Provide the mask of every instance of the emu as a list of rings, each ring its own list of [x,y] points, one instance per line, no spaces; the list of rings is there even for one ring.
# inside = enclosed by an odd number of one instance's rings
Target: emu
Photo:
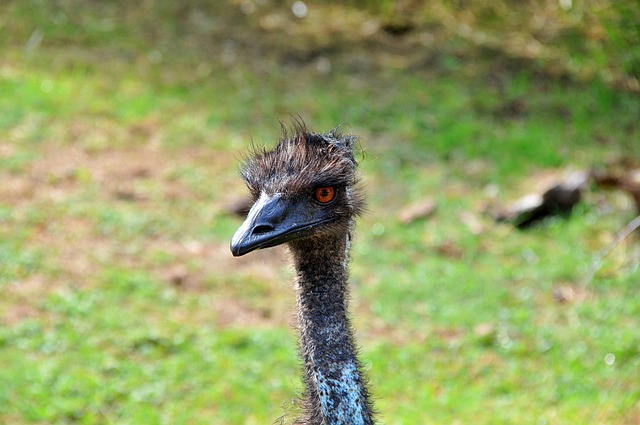
[[[309,132],[303,122],[296,122],[291,129],[283,128],[282,136],[275,148],[269,151],[255,148],[241,166],[241,174],[251,193],[254,203],[242,225],[233,236],[230,248],[234,256],[241,256],[254,250],[286,244],[292,256],[296,272],[295,286],[297,298],[300,355],[304,364],[303,373],[304,390],[302,417],[295,423],[333,425],[342,424],[365,425],[373,424],[373,407],[369,397],[368,384],[358,357],[348,311],[348,267],[351,232],[355,218],[363,211],[364,201],[360,188],[354,149],[357,140],[356,136],[342,134],[338,129],[321,134]]]

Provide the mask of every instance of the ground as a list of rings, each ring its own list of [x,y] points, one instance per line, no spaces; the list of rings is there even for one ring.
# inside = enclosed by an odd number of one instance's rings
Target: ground
[[[334,4],[309,5],[307,17],[296,18],[288,4],[277,2],[146,2],[136,9],[124,3],[64,2],[52,4],[27,1],[4,4],[0,100],[0,317],[0,423],[266,423],[296,409],[290,405],[300,389],[291,271],[284,249],[269,249],[236,259],[228,251],[229,238],[242,221],[230,209],[247,195],[236,166],[252,143],[273,145],[280,132],[278,121],[299,115],[313,130],[324,131],[339,125],[361,137],[360,161],[369,210],[358,223],[352,261],[351,308],[381,423],[576,423],[637,424],[640,420],[640,341],[638,333],[637,244],[632,237],[617,247],[588,280],[593,258],[635,214],[632,201],[622,194],[587,187],[584,200],[570,217],[555,218],[525,232],[494,220],[495,209],[569,170],[603,166],[608,161],[640,155],[637,122],[640,110],[637,94],[627,82],[550,66],[548,62],[454,33],[436,19],[394,21],[376,11]],[[435,208],[429,216],[405,224],[399,217],[412,203],[432,202]]]

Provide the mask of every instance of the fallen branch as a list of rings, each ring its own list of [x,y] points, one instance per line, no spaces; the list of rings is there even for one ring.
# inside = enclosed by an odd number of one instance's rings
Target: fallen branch
[[[640,227],[640,215],[639,215],[621,229],[616,235],[613,241],[603,248],[595,255],[590,268],[582,284],[583,289],[589,285],[593,279],[596,273],[600,268],[604,259],[625,239],[634,231]]]
[[[523,197],[500,210],[496,216],[496,220],[499,222],[507,221],[512,223],[517,227],[521,229],[529,228],[548,217],[559,215],[569,215],[575,205],[581,201],[583,190],[587,183],[589,177],[587,172],[579,171],[575,171],[567,174],[561,179],[541,193],[531,193]]]

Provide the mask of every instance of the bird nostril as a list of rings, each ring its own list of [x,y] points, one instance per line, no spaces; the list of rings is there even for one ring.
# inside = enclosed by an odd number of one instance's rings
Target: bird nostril
[[[274,227],[270,225],[258,225],[256,226],[255,226],[252,232],[253,235],[256,235],[266,233],[274,230]]]

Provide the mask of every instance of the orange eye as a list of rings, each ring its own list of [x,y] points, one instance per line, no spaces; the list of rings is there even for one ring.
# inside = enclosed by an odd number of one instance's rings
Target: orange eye
[[[332,201],[334,199],[335,195],[335,191],[333,187],[324,187],[316,189],[315,194],[315,198],[318,202],[323,203],[328,203]]]

